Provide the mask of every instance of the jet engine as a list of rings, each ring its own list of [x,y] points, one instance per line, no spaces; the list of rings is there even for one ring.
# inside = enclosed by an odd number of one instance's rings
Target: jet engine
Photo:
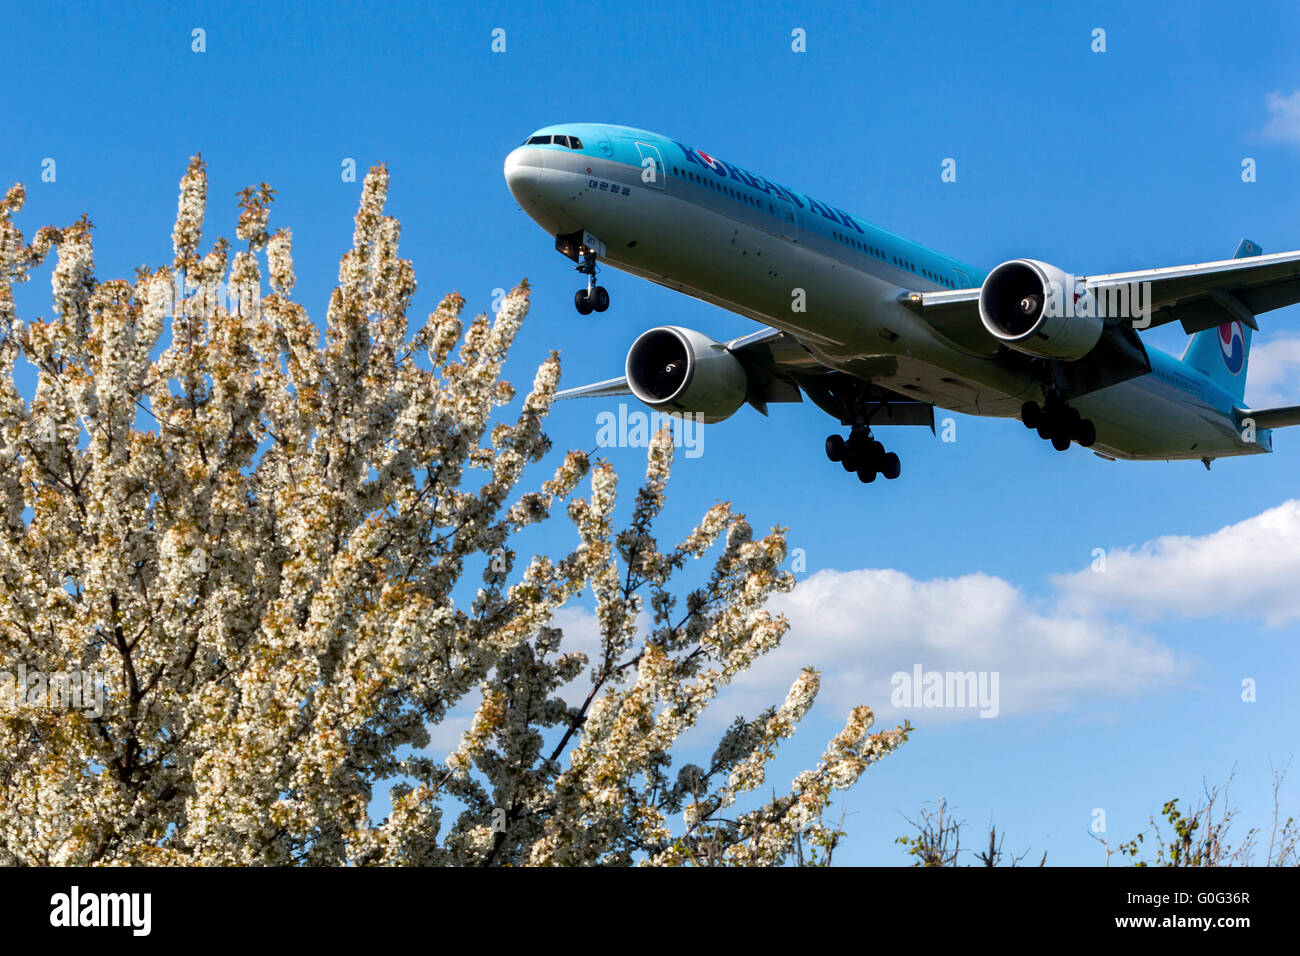
[[[628,352],[625,369],[628,386],[635,397],[652,408],[663,412],[694,414],[704,423],[718,423],[734,414],[745,400],[748,387],[748,376],[741,362],[720,343],[698,332],[680,327],[664,326],[648,330],[638,337]]]
[[[1033,356],[1070,361],[1082,358],[1092,350],[1102,335],[1104,319],[1092,294],[1084,285],[1054,266],[1037,260],[1019,259],[1005,262],[994,268],[982,285],[978,304],[981,321],[990,333],[1011,348]]]

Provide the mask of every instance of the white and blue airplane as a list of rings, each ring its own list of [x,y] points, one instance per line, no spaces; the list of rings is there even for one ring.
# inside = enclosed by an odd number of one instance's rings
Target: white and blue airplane
[[[1233,260],[1102,275],[1074,276],[1041,261],[1016,258],[986,272],[893,234],[829,204],[662,135],[618,125],[572,124],[540,128],[504,160],[510,193],[588,278],[574,298],[580,314],[606,311],[610,294],[595,281],[598,261],[756,320],[763,328],[725,343],[678,325],[653,328],[638,336],[627,353],[623,377],[561,392],[560,397],[631,395],[653,409],[715,424],[747,403],[766,415],[768,403],[813,401],[850,431],[826,438],[826,455],[866,482],[899,476],[901,462],[874,437],[879,425],[934,425],[934,407],[980,416],[1017,418],[1063,452],[1075,442],[1109,460],[1202,460],[1272,451],[1272,428],[1300,424],[1300,406],[1250,410],[1243,404],[1249,352],[1258,314],[1300,302],[1300,251],[1262,256],[1257,245],[1243,239]],[[1144,344],[1137,332],[1178,320],[1191,339],[1181,360]]]

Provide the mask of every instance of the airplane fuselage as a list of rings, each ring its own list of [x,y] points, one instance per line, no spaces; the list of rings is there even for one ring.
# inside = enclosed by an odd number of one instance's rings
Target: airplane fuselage
[[[899,301],[900,292],[974,288],[983,283],[987,273],[886,231],[817,198],[793,190],[666,137],[626,127],[574,124],[536,131],[572,134],[581,148],[550,144],[521,146],[506,159],[507,181],[526,212],[553,237],[584,230],[604,242],[602,262],[792,334],[808,349],[809,361],[862,378],[918,401],[974,416],[1016,417],[1024,401],[1043,399],[1038,381],[1025,371],[1000,363],[984,342],[947,338]],[[1216,383],[1163,352],[1149,347],[1150,373],[1078,397],[1070,403],[1096,425],[1095,452],[1124,459],[1203,459],[1271,451],[1271,437],[1266,430],[1244,440],[1233,414],[1233,398]]]

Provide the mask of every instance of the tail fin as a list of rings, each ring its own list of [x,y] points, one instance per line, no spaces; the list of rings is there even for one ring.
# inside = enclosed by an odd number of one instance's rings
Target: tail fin
[[[1252,329],[1239,321],[1234,320],[1219,326],[1199,332],[1192,337],[1182,358],[1183,363],[1208,377],[1227,391],[1240,403],[1244,396]],[[1261,255],[1263,250],[1256,243],[1243,238],[1232,258],[1243,258]]]

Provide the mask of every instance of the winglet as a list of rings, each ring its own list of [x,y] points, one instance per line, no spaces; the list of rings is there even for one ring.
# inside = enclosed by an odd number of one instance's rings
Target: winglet
[[[1262,247],[1251,240],[1243,238],[1239,244],[1233,258],[1236,259],[1254,257],[1262,255]]]

